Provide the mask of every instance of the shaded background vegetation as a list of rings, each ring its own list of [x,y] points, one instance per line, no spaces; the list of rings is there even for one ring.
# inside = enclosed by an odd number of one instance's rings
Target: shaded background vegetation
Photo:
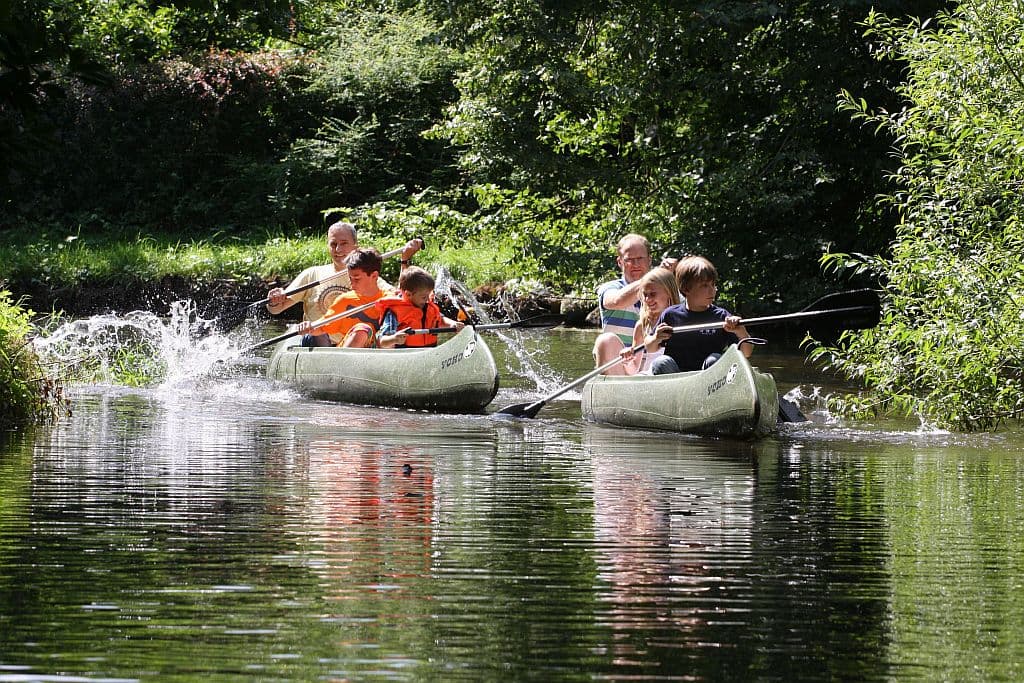
[[[79,1],[11,3],[2,21],[4,78],[0,148],[11,161],[0,178],[1,227],[12,231],[28,224],[72,227],[83,235],[112,229],[197,236],[264,234],[268,228],[320,232],[325,209],[386,204],[389,211],[423,222],[444,243],[506,246],[508,273],[587,293],[615,267],[610,246],[626,230],[648,233],[661,253],[700,252],[712,256],[726,275],[733,304],[762,310],[808,300],[829,285],[817,261],[830,244],[842,251],[880,252],[892,238],[894,218],[872,200],[882,188],[891,140],[855,124],[835,104],[842,87],[891,109],[898,105],[899,66],[872,60],[860,24],[874,3],[862,2],[441,2],[169,3]],[[881,2],[895,16],[934,13],[944,2]]]
[[[872,389],[852,405],[861,410],[898,410],[964,428],[996,426],[1024,409],[1021,241],[1019,103],[1024,100],[1020,8],[1012,0],[914,1],[817,0],[536,2],[407,0],[249,3],[25,0],[0,4],[0,231],[9,247],[44,259],[12,258],[1,274],[14,290],[48,272],[47,287],[67,276],[59,249],[37,245],[69,238],[80,245],[142,236],[167,246],[169,269],[178,261],[173,243],[249,248],[257,255],[268,243],[321,234],[328,215],[354,217],[379,244],[396,244],[413,234],[428,234],[438,261],[458,262],[469,284],[508,279],[582,297],[614,272],[613,243],[627,230],[648,234],[659,253],[701,252],[711,257],[724,275],[724,299],[743,315],[794,310],[828,290],[860,282],[885,289],[884,324],[818,356]],[[249,261],[257,278],[292,275],[287,258],[268,265],[241,256],[215,275],[237,277]],[[88,282],[88,267],[75,267],[76,277]]]

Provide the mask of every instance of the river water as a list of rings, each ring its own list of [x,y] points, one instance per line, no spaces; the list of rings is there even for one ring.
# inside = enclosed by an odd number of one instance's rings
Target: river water
[[[141,389],[97,382],[73,389],[73,417],[27,435],[7,437],[0,448],[0,681],[293,680],[1020,680],[1024,675],[1024,442],[1017,433],[958,435],[907,423],[844,424],[804,401],[813,419],[756,442],[627,431],[582,422],[576,393],[568,393],[528,421],[389,410],[312,401],[263,379],[260,365],[223,365],[210,372]],[[503,387],[489,410],[543,395],[589,370],[592,332],[558,331],[487,337],[503,368]],[[798,354],[758,350],[758,365],[775,373],[781,390],[834,391]]]

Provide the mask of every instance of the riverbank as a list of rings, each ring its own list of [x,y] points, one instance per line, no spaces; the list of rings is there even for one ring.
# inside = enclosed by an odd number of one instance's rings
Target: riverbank
[[[230,315],[246,304],[263,298],[271,287],[286,285],[300,270],[327,260],[323,234],[285,234],[220,235],[214,238],[189,238],[179,235],[132,235],[115,231],[86,235],[58,229],[28,228],[0,234],[0,281],[19,299],[24,297],[35,311],[57,311],[74,318],[114,311],[145,310],[161,313],[177,300],[193,300],[199,316],[208,319]],[[471,290],[479,302],[487,304],[500,299],[517,314],[561,313],[572,326],[593,326],[596,302],[589,287],[586,292],[559,291],[563,286],[558,281],[538,282],[510,269],[508,256],[500,246],[463,243],[457,249],[428,241],[427,248],[417,255],[416,262],[431,271],[444,271]],[[375,236],[364,230],[360,241],[386,252],[404,243],[406,236]],[[384,263],[382,276],[395,283],[400,267],[395,258]]]
[[[64,395],[63,384],[51,368],[44,367],[30,341],[32,330],[30,320],[32,312],[13,299],[8,292],[0,290],[0,432],[23,428],[29,425],[50,421],[69,411],[69,404]]]
[[[198,316],[206,320],[239,318],[249,311],[241,310],[249,303],[263,299],[270,288],[287,285],[291,278],[264,280],[255,277],[239,280],[220,278],[206,280],[167,275],[152,282],[129,276],[114,280],[89,281],[52,287],[39,283],[24,283],[14,296],[26,298],[34,310],[58,312],[66,316],[77,318],[112,312],[143,310],[159,313],[168,310],[174,302],[185,300],[194,302]],[[471,288],[474,298],[481,304],[493,307],[500,299],[503,311],[509,309],[521,318],[550,314],[561,315],[567,327],[589,328],[597,326],[596,301],[573,296],[558,296],[543,292],[513,292],[502,284],[487,284]],[[302,307],[295,306],[276,317],[286,320],[299,319]]]

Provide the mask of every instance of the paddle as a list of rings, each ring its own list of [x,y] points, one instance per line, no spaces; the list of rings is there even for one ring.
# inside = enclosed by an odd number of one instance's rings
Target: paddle
[[[511,405],[497,411],[494,415],[532,418],[550,401],[593,378],[625,360],[625,356],[620,355],[539,400],[532,403],[526,403]],[[641,343],[630,348],[633,353],[640,351],[645,345]]]
[[[808,319],[825,320],[832,319],[836,326],[851,330],[872,328],[878,324],[880,313],[880,305],[877,293],[870,289],[861,289],[827,295],[817,300],[799,312],[765,317],[741,319],[739,324],[745,326]],[[672,327],[673,333],[680,333],[721,328],[725,326],[724,320],[709,323]]]
[[[500,323],[473,325],[475,331],[481,331],[513,328],[538,329],[555,327],[563,322],[563,316],[555,314],[536,316],[519,321]],[[401,331],[409,335],[432,334],[455,332],[460,328],[452,327],[439,327],[435,328],[406,329]]]
[[[743,320],[742,325],[748,325],[816,317],[834,317],[845,323],[846,329],[864,329],[878,325],[880,306],[877,293],[869,289],[861,289],[827,295],[815,301],[800,312],[788,314]],[[625,360],[624,356],[618,356],[538,401],[508,406],[494,414],[507,416],[533,418],[548,402]],[[724,327],[724,321],[688,326],[674,327],[673,332],[683,332]],[[630,348],[633,354],[643,348],[643,343]],[[826,308],[836,304],[840,305],[835,308]]]
[[[284,292],[284,296],[290,296],[315,287],[333,280],[340,277],[346,273],[347,269],[343,269],[329,276],[305,285],[293,288]],[[255,306],[270,304],[270,297],[254,301],[244,305],[228,313],[223,317],[229,317],[236,316],[240,313]],[[382,259],[386,259],[401,254],[405,248],[404,246],[388,251],[381,255]],[[415,237],[421,243],[421,249],[425,247],[425,240],[421,237]]]
[[[311,322],[311,329],[315,329],[345,317],[351,316],[378,305],[376,300],[366,304]],[[244,348],[239,351],[240,355],[245,354],[254,350],[279,342],[297,335],[305,333],[305,331],[293,330]]]
[[[198,332],[200,336],[207,334],[215,329],[227,330],[242,324],[243,319],[248,315],[248,310],[254,306],[270,304],[270,297],[266,297],[220,314],[214,321],[204,324]],[[285,296],[290,296],[313,288],[341,277],[349,270],[341,269],[333,274],[309,284],[285,291]],[[388,252],[381,254],[381,259],[390,258],[403,252],[407,248],[399,247]],[[420,241],[420,249],[425,248],[428,244],[421,238],[414,238]]]

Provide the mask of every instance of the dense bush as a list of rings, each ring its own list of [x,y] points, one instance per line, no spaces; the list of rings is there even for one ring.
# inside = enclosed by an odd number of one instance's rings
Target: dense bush
[[[39,109],[56,138],[19,149],[0,178],[0,228],[14,226],[25,220],[75,220],[87,230],[97,222],[190,233],[213,230],[244,230],[292,223],[320,224],[319,213],[327,206],[372,201],[456,179],[442,143],[423,139],[421,132],[434,124],[455,93],[452,83],[455,59],[437,43],[432,24],[422,17],[361,12],[335,15],[311,51],[230,52],[213,49],[201,54],[119,66],[111,84],[68,80],[61,92],[39,93]],[[122,44],[118,31],[143,20],[134,14],[105,20],[101,27]],[[157,54],[166,51],[152,41],[166,38],[167,30],[148,27],[146,48]],[[16,127],[24,113],[0,109],[0,122]]]
[[[445,144],[422,135],[440,119],[445,107],[458,97],[452,81],[458,62],[455,53],[439,44],[437,25],[417,14],[387,14],[367,11],[341,13],[320,37],[306,92],[311,100],[321,103],[319,126],[293,140],[282,163],[285,184],[275,199],[287,216],[305,217],[336,204],[356,205],[394,197],[400,198],[431,186],[450,186],[459,180],[454,171],[454,156]]]
[[[460,98],[436,132],[460,147],[463,170],[477,183],[542,197],[565,206],[566,197],[586,212],[621,224],[619,235],[633,224],[673,251],[704,252],[741,282],[749,298],[765,301],[806,301],[825,286],[815,264],[831,242],[839,248],[883,249],[892,234],[893,214],[872,204],[881,189],[890,140],[855,127],[835,106],[835,97],[843,85],[892,106],[898,66],[873,62],[857,24],[879,3],[894,12],[932,12],[941,2],[872,1],[711,3],[646,0],[630,3],[510,3],[499,0],[460,4],[426,2],[441,16],[450,15],[451,32],[470,58],[459,78]],[[537,231],[536,242],[545,246],[554,241]],[[577,258],[566,265],[586,265]]]
[[[884,127],[900,141],[900,167],[893,177],[895,188],[887,198],[903,217],[891,258],[831,255],[829,264],[870,270],[885,284],[885,313],[881,327],[853,336],[848,349],[827,354],[837,368],[867,384],[869,393],[848,403],[853,410],[915,414],[940,424],[965,429],[994,427],[1005,419],[1024,416],[1024,263],[1019,256],[1024,252],[1024,137],[1024,30],[1017,3],[1009,0],[972,0],[934,26],[908,25],[875,15],[869,24],[871,34],[879,43],[882,55],[905,60],[909,77],[902,91],[911,106],[898,111],[869,111],[867,102],[848,95],[845,106],[873,127]]]
[[[61,411],[67,409],[62,386],[41,364],[30,342],[31,327],[29,321],[30,313],[11,301],[10,291],[0,290],[0,432],[56,418]]]
[[[267,196],[274,185],[271,166],[299,128],[312,126],[294,95],[292,80],[302,68],[301,62],[266,53],[247,55],[211,52],[192,62],[170,60],[124,70],[111,86],[70,83],[67,97],[50,101],[49,113],[59,134],[59,145],[41,146],[18,161],[19,175],[10,179],[11,209],[4,217],[7,228],[22,217],[38,219],[95,215],[120,224],[148,226],[152,229],[222,228],[246,223],[268,211]]]
[[[83,1],[86,31],[77,41],[120,54],[113,86],[67,81],[65,100],[46,94],[35,99],[58,133],[57,144],[26,145],[0,176],[0,227],[14,228],[26,221],[79,226],[83,234],[113,225],[131,234],[161,232],[186,238],[306,226],[319,232],[327,206],[428,205],[466,215],[475,234],[502,241],[509,275],[541,273],[556,286],[588,288],[615,269],[610,247],[622,232],[646,233],[662,252],[706,252],[725,274],[733,298],[759,310],[803,304],[831,285],[817,269],[823,251],[884,251],[892,234],[893,208],[870,202],[881,186],[891,138],[857,127],[834,104],[840,87],[895,109],[899,66],[870,60],[858,23],[875,3],[897,14],[932,11],[944,0],[824,1],[717,3],[644,0],[632,3],[513,3],[501,0],[461,3],[410,0],[294,3],[175,3],[163,13],[135,0]],[[251,48],[261,34],[276,51],[227,53],[223,46]],[[17,119],[0,113],[0,127]],[[218,46],[196,54],[197,45]]]

